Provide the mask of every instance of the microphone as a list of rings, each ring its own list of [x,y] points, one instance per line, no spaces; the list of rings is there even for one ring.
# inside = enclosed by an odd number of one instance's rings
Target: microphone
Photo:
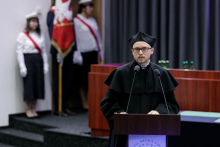
[[[140,66],[136,65],[134,68],[135,73],[139,71],[140,70]]]
[[[136,73],[140,70],[140,66],[136,65],[134,68],[134,76],[132,84],[130,93],[128,102],[126,112],[127,113],[130,101],[132,91],[135,78]]]
[[[156,76],[160,76],[160,72],[157,68],[156,70],[155,68],[154,73]]]
[[[160,72],[157,68],[156,70],[155,68],[154,73],[157,77],[158,76],[162,90],[165,102],[168,113],[169,114],[170,114],[169,111],[166,99],[163,88],[162,83],[160,77]]]

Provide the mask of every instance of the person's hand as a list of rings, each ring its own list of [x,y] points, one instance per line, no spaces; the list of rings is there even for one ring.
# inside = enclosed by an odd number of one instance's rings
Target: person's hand
[[[60,62],[62,66],[63,64],[63,58],[58,52],[57,54],[57,61],[59,64]]]
[[[27,73],[27,69],[26,66],[22,66],[21,68],[20,66],[20,74],[22,77],[26,77]]]
[[[72,11],[67,11],[64,13],[64,17],[68,20],[72,20],[73,19],[73,15]]]
[[[121,114],[127,114],[129,113],[123,112],[118,113]]]
[[[49,70],[49,66],[46,62],[44,65],[44,74],[46,74]]]
[[[160,113],[156,112],[158,111],[152,110],[147,114],[154,114],[158,115]]]
[[[80,51],[76,50],[75,52],[74,50],[73,60],[73,64],[76,64],[82,66],[83,64],[83,58]]]

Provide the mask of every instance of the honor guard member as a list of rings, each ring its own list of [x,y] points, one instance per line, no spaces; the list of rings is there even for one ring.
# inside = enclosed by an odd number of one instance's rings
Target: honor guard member
[[[137,114],[166,114],[168,113],[167,109],[163,95],[161,86],[158,77],[154,74],[154,70],[157,69],[160,71],[160,75],[164,90],[170,114],[177,114],[179,111],[179,106],[177,102],[173,90],[178,86],[178,82],[174,78],[167,70],[159,66],[152,62],[150,62],[150,58],[154,51],[153,47],[156,40],[155,38],[140,31],[129,39],[129,42],[131,46],[131,51],[134,58],[134,61],[126,64],[112,71],[105,81],[104,83],[109,86],[108,90],[100,105],[102,111],[108,122],[110,129],[110,133],[109,146],[114,147],[126,147],[126,139],[125,135],[114,135],[114,112],[122,114],[130,113]],[[135,79],[128,109],[127,109],[130,90],[131,90],[132,80],[134,76],[134,68],[137,64],[141,70],[136,73]]]
[[[47,15],[47,21],[48,29],[51,40],[51,48],[50,52],[52,56],[52,89],[53,93],[54,107],[55,109],[54,114],[57,115],[59,114],[58,109],[58,105],[59,81],[59,63],[63,64],[62,65],[62,116],[74,115],[75,113],[69,110],[69,101],[71,93],[72,84],[73,70],[72,72],[73,60],[73,54],[76,49],[74,30],[71,4],[71,0],[56,0],[52,1],[52,2],[50,10]]]
[[[80,52],[79,56],[82,56],[83,62],[82,61],[82,66],[75,66],[76,71],[75,69],[74,75],[76,82],[79,87],[80,95],[82,102],[83,108],[88,109],[88,102],[87,98],[88,92],[88,72],[90,72],[90,68],[91,64],[96,64],[101,63],[104,61],[101,40],[99,31],[98,26],[96,20],[92,17],[91,17],[93,9],[93,5],[92,0],[80,0],[79,3],[79,11],[77,15],[74,19],[75,35],[76,33],[77,50]],[[75,56],[74,57],[74,59],[78,59]]]
[[[24,99],[26,107],[26,114],[28,118],[38,117],[38,115],[35,110],[37,99],[44,99],[44,87],[44,74],[48,73],[49,68],[46,50],[45,45],[45,40],[43,35],[41,32],[38,15],[39,15],[39,11],[37,12],[33,12],[30,14],[26,15],[26,20],[27,22],[25,30],[18,35],[17,40],[17,46],[16,50],[18,63],[20,68],[20,74],[23,78],[24,92]]]

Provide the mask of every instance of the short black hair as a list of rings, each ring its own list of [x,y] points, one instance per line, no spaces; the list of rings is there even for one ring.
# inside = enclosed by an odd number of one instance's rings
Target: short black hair
[[[88,5],[92,7],[95,5],[92,3],[89,4],[80,4],[79,7],[78,13],[82,13],[82,9],[87,7],[85,6],[89,6]]]

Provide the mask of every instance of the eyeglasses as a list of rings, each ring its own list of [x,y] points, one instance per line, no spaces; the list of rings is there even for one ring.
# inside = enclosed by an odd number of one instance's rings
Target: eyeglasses
[[[133,52],[135,53],[139,53],[140,51],[140,49],[143,53],[148,52],[148,50],[152,49],[149,47],[143,47],[141,48],[133,48]]]

